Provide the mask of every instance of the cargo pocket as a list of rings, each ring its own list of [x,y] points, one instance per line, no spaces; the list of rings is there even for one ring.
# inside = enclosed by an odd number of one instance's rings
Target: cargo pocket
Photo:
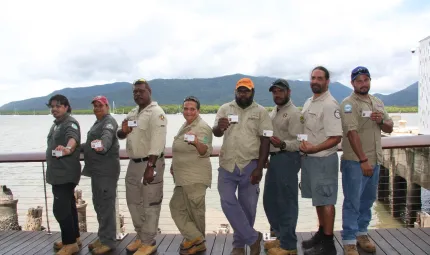
[[[150,206],[148,207],[157,206],[161,206],[161,205],[163,198],[163,182],[159,182],[152,184],[144,185],[143,190],[144,188],[144,195],[145,193],[144,201],[148,202],[144,204]]]
[[[331,197],[336,191],[336,183],[332,183],[334,182],[331,180],[327,180],[321,179],[323,180],[319,180],[316,186],[316,187],[315,191],[319,194],[325,197]]]

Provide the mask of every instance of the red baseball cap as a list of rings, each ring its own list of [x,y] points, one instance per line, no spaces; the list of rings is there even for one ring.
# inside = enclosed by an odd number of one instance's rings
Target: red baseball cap
[[[103,104],[107,105],[109,104],[108,99],[104,96],[97,96],[93,98],[92,102],[93,104],[96,100],[97,101]]]

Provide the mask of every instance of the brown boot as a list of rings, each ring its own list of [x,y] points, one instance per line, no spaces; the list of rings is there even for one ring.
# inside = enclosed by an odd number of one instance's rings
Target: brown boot
[[[136,239],[136,240],[130,243],[126,248],[127,251],[131,252],[135,252],[140,248],[142,244],[140,239]]]
[[[356,245],[352,245],[354,244],[350,245],[344,245],[344,255],[359,255]]]
[[[158,250],[157,249],[156,245],[150,246],[152,245],[141,245],[139,249],[132,255],[149,255],[154,253]]]
[[[58,250],[62,248],[63,247],[63,243],[60,241],[56,241],[58,242],[54,242],[54,249]],[[82,243],[79,237],[77,239],[76,237],[76,242],[79,247],[83,246],[82,245]]]
[[[89,244],[88,246],[89,250],[92,250],[102,245],[99,239],[96,240],[96,241]]]
[[[190,240],[184,240],[184,242],[180,244],[180,250],[186,250],[191,248],[191,247],[199,245],[205,242],[205,239],[201,236],[194,239],[189,241]]]
[[[245,255],[245,248],[233,248],[230,254],[231,255]]]
[[[286,250],[279,247],[275,248],[273,248],[269,250],[267,254],[270,255],[297,255],[297,249],[293,250]]]
[[[181,249],[179,253],[182,255],[192,255],[206,250],[206,247],[204,242],[199,243],[201,244],[195,245],[194,245],[188,249]]]
[[[58,255],[71,255],[76,253],[79,252],[79,245],[78,247],[77,243],[73,243],[75,244],[62,245],[64,246],[55,254]]]
[[[277,248],[280,247],[280,240],[278,239],[274,240],[264,242],[264,248],[265,250],[269,250],[273,248]]]
[[[369,253],[373,253],[376,252],[376,247],[374,243],[369,239],[367,235],[360,235],[362,236],[357,236],[357,244],[365,251]]]
[[[99,255],[104,254],[112,250],[113,249],[106,245],[104,245],[100,243],[101,244],[92,250],[92,254],[94,254]]]
[[[259,255],[261,251],[261,243],[263,236],[261,232],[256,232],[258,233],[258,237],[256,241],[250,246],[250,255]]]

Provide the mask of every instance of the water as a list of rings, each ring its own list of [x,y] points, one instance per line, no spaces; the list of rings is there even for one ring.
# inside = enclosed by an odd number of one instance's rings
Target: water
[[[53,120],[52,116],[48,115],[44,116],[10,116],[0,115],[0,145],[0,153],[40,152],[46,150],[46,137]],[[19,220],[21,227],[25,222],[27,208],[38,206],[45,207],[44,200],[42,169],[42,163],[17,163],[15,164],[0,164],[0,183],[11,188],[15,198],[19,199],[18,206]],[[213,173],[212,187],[207,192],[206,211],[207,219],[207,232],[217,231],[220,224],[228,223],[221,209],[217,187],[217,176],[218,158],[211,158]],[[160,220],[160,228],[165,233],[174,233],[178,232],[171,217],[168,204],[173,193],[173,180],[169,172],[171,160],[166,160],[164,195]],[[299,193],[299,215],[297,231],[311,231],[316,230],[318,224],[314,207],[312,207],[311,200],[301,198]],[[383,205],[377,202],[374,206],[373,218],[370,224],[370,228],[395,227],[402,225],[390,216]],[[125,200],[125,194],[124,177],[128,161],[124,159],[121,163],[122,169],[118,186],[118,192],[120,213],[125,215],[125,222],[126,232],[133,232],[133,228]],[[97,231],[97,226],[91,198],[90,180],[86,177],[82,177],[80,184],[78,188],[83,190],[83,198],[88,202],[87,215],[88,231]],[[168,115],[167,146],[172,146],[173,139],[184,120],[182,115]],[[262,204],[263,184],[260,184],[261,190],[255,227],[264,232],[268,231],[269,227]],[[95,121],[95,117],[91,115],[76,115],[75,118],[80,122],[82,133],[82,141],[85,141],[87,132]],[[341,179],[339,179],[338,201],[336,207],[335,229],[340,231],[341,227],[343,196],[342,192]],[[50,219],[51,229],[58,230],[58,226],[52,214],[52,202],[51,187],[47,184],[48,206],[48,215]],[[407,119],[409,126],[417,126],[418,120],[417,114],[402,114],[402,118]],[[423,204],[427,205],[426,209],[430,209],[430,192],[423,190]],[[201,117],[212,126],[215,118],[215,114],[206,114]],[[214,137],[213,146],[222,145],[222,138]],[[114,115],[119,124],[126,115]],[[125,141],[120,141],[121,148],[125,148]]]

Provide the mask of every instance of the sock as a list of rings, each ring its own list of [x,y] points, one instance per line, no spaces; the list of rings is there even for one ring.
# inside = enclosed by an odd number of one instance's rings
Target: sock
[[[320,233],[324,233],[323,228],[322,226],[319,226],[319,228],[318,232]]]
[[[333,240],[334,236],[335,235],[329,235],[323,234],[323,239],[326,240]]]

